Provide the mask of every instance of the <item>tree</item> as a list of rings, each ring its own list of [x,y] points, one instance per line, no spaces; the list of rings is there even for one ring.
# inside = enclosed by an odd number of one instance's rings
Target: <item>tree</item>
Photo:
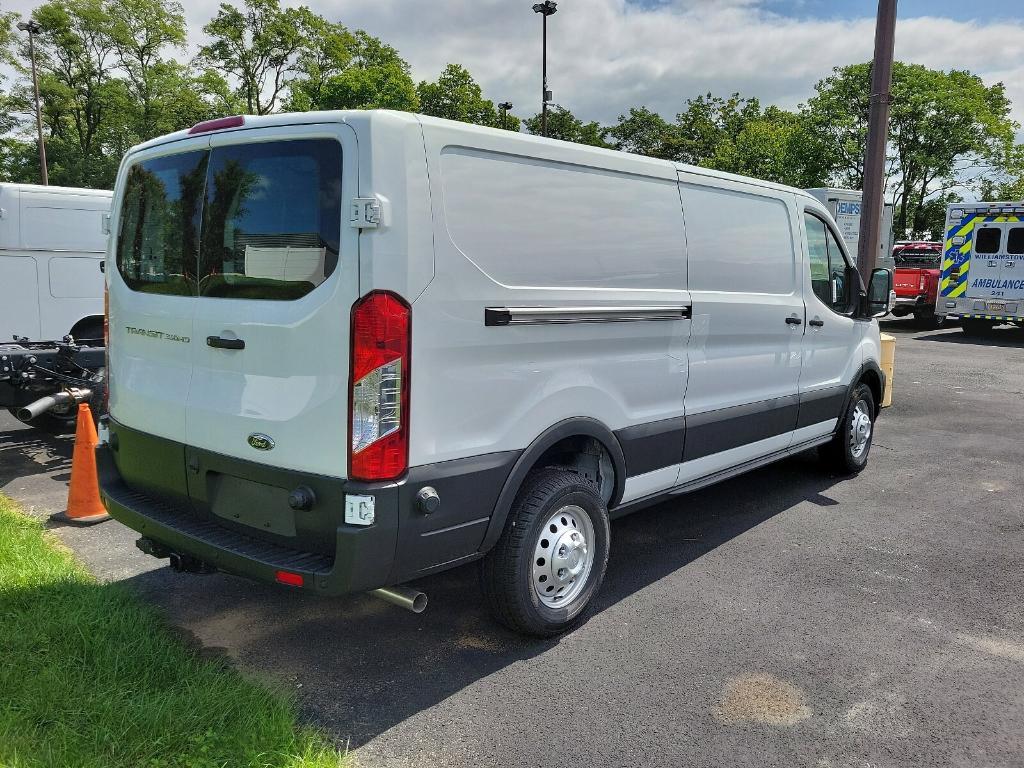
[[[36,46],[50,176],[53,183],[80,186],[111,187],[122,155],[134,144],[220,114],[229,106],[230,87],[216,72],[195,72],[166,55],[185,42],[185,21],[180,6],[152,0],[52,0],[37,8],[34,15],[43,28]],[[21,78],[11,93],[3,96],[6,134],[0,142],[0,172],[6,178],[27,181],[38,178],[38,162],[35,158],[33,100],[30,72],[24,42],[19,60],[15,62]]]
[[[50,135],[47,141],[47,156],[51,182],[76,186],[111,186],[121,154],[130,146],[130,138],[124,135],[123,127],[129,120],[131,102],[123,81],[112,78],[117,56],[109,33],[113,21],[103,0],[51,0],[36,8],[33,17],[41,24],[43,31],[38,37],[37,55],[44,122]],[[32,109],[31,80],[26,77],[15,93],[23,104],[22,111],[29,114]]]
[[[824,163],[827,156],[819,152],[820,146],[802,117],[773,106],[762,110],[759,101],[742,97],[737,93],[725,99],[709,93],[687,101],[684,110],[677,115],[675,123],[669,123],[659,115],[643,107],[631,109],[628,115],[620,115],[618,123],[606,131],[620,150],[693,164],[798,186],[818,186],[832,169]]]
[[[205,109],[196,109],[201,102],[196,96],[196,85],[187,68],[161,55],[167,48],[183,50],[186,40],[186,28],[183,9],[179,3],[156,0],[110,0],[107,8],[111,22],[109,33],[120,71],[124,75],[127,91],[134,109],[132,132],[138,140],[145,140],[172,130],[191,117],[203,118]],[[189,118],[182,115],[183,111],[192,113]],[[191,105],[182,110],[183,103]]]
[[[417,87],[420,109],[423,114],[487,126],[498,126],[499,117],[493,101],[483,98],[481,89],[467,69],[457,64],[451,63],[444,68],[436,82],[421,82]]]
[[[573,115],[568,109],[557,105],[549,109],[547,120],[547,137],[598,147],[611,148],[614,146],[606,141],[607,130],[595,121],[585,123]],[[526,128],[532,134],[541,135],[542,117],[539,113],[525,120]]]
[[[290,93],[286,109],[296,111],[316,109],[372,109],[377,108],[416,111],[420,106],[408,63],[399,56],[397,50],[362,30],[351,33],[340,24],[326,26],[299,60],[299,73],[290,85]]]
[[[630,109],[628,116],[620,114],[617,124],[607,130],[607,135],[613,139],[615,148],[627,152],[658,158],[671,158],[674,153],[674,128],[658,114],[644,107]]]
[[[200,49],[200,62],[238,81],[238,93],[248,113],[262,115],[273,112],[301,58],[308,50],[307,39],[321,37],[327,23],[304,6],[281,9],[280,0],[244,0],[244,11],[228,3],[221,3],[217,15],[202,29],[213,39]]]
[[[16,49],[16,37],[14,31],[17,18],[17,14],[13,12],[0,12],[0,89],[4,86],[6,79],[2,68],[7,67],[15,68],[17,64]],[[17,118],[13,111],[15,107],[6,91],[0,90],[0,137],[11,131],[17,123]]]
[[[963,70],[940,71],[913,64],[894,62],[886,182],[897,208],[896,231],[923,232],[929,230],[929,209],[924,205],[929,198],[956,189],[978,189],[987,176],[1005,169],[1012,151],[1015,125],[1010,118],[1010,103],[1001,82],[988,87],[977,76]],[[866,142],[871,70],[870,63],[840,67],[814,87],[816,92],[802,110],[828,153],[839,161],[833,176],[837,183],[860,189],[863,184],[863,149]]]
[[[1004,173],[994,178],[984,179],[980,189],[979,199],[991,201],[1015,201],[1024,200],[1024,144],[1018,144],[1011,149],[1008,156]]]
[[[15,45],[16,37],[14,31],[18,16],[16,12],[4,12],[0,9],[0,64],[13,67],[16,62]],[[3,75],[0,73],[0,82],[3,82]]]

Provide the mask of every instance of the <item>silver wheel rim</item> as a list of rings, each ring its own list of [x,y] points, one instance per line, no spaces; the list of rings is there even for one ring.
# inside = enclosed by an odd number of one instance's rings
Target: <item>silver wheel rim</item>
[[[872,430],[872,423],[867,402],[860,399],[856,404],[853,412],[850,437],[851,452],[854,458],[860,458],[865,452],[870,442]]]
[[[578,505],[567,505],[552,513],[542,526],[536,543],[531,572],[531,582],[539,601],[548,607],[557,608],[568,604],[580,594],[587,584],[595,558],[596,543],[593,523],[588,513]]]

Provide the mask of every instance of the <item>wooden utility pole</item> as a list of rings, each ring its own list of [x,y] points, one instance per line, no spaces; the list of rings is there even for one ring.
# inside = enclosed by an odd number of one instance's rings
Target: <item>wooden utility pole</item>
[[[858,269],[866,286],[869,282],[871,273],[877,262],[880,240],[881,218],[884,199],[884,181],[889,112],[897,6],[897,0],[879,0],[874,45],[870,102],[868,139],[865,154],[863,192],[857,261]]]

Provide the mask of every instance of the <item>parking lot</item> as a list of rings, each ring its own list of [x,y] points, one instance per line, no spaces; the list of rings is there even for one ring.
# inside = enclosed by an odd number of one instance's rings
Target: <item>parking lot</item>
[[[58,534],[101,578],[126,581],[211,654],[224,654],[243,669],[295,691],[307,718],[351,746],[358,765],[603,765],[1018,766],[1024,764],[1024,399],[1024,330],[1000,329],[987,339],[968,339],[959,329],[921,330],[908,320],[882,323],[898,339],[895,405],[881,415],[868,469],[857,478],[830,477],[809,457],[799,457],[614,522],[611,561],[596,611],[581,628],[555,641],[527,641],[492,624],[483,607],[473,565],[419,582],[431,606],[419,617],[362,595],[330,602],[227,577],[176,574],[134,549],[135,534],[114,521],[87,529],[57,528]],[[64,508],[72,442],[26,429],[5,414],[0,419],[0,489],[41,516]]]

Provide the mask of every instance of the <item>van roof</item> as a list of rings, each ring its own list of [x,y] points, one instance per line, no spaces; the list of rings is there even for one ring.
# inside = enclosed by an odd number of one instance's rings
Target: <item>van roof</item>
[[[96,197],[112,197],[112,191],[99,189],[70,187],[47,185],[48,186],[33,184],[0,182],[0,193],[14,190],[55,194],[61,194]]]
[[[759,179],[666,160],[520,133],[412,113],[387,110],[342,110],[293,113],[281,113],[263,116],[245,116],[243,126],[215,131],[219,133],[293,125],[336,122],[357,124],[361,122],[391,121],[436,126],[460,135],[486,134],[490,136],[503,135],[511,143],[528,144],[559,145],[572,155],[567,160],[591,157],[595,165],[606,165],[608,160],[614,160],[613,165],[622,168],[624,162],[631,166],[634,172],[667,175],[665,171],[680,171],[712,178],[753,184],[778,191],[796,194],[803,198],[814,200],[812,196],[800,189]],[[132,148],[130,153],[195,136],[186,129],[150,140]]]

